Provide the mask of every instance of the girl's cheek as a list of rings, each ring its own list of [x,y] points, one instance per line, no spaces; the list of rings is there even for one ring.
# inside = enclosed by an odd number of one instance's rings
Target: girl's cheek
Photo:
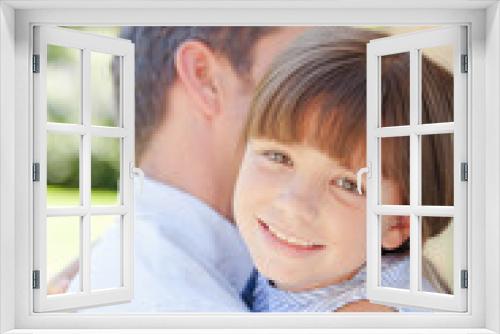
[[[291,171],[278,164],[274,164],[270,162],[265,160],[265,158],[256,156],[248,165],[245,171],[247,180],[251,185],[252,187],[256,188],[261,192],[274,189],[285,183],[287,179],[290,175]]]
[[[357,211],[350,208],[339,206],[330,207],[330,211],[325,214],[329,219],[328,223],[329,229],[329,235],[338,242],[342,240],[348,244],[353,245],[359,245],[360,242],[365,244],[365,238],[366,224],[364,210]]]
[[[247,215],[254,213],[259,209],[258,207],[262,201],[265,201],[267,191],[268,193],[270,179],[269,175],[253,161],[246,161],[241,167],[240,173],[238,179],[235,200],[238,207],[245,211]]]

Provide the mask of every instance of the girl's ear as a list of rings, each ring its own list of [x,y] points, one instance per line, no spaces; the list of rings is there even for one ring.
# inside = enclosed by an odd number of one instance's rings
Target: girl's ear
[[[188,41],[181,44],[176,51],[175,66],[180,83],[182,84],[191,98],[198,106],[198,110],[202,111],[206,117],[211,117],[219,111],[220,104],[219,99],[220,95],[217,81],[216,72],[217,61],[213,52],[204,43],[197,41]]]
[[[382,248],[389,250],[395,249],[402,245],[409,237],[410,233],[410,224],[408,216],[388,216],[384,217],[387,220],[382,222]]]

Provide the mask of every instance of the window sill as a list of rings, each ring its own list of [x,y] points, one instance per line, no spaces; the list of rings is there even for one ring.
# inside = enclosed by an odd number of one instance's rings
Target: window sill
[[[128,330],[106,329],[81,329],[77,330],[73,329],[32,329],[24,330],[20,329],[8,331],[4,334],[47,334],[51,333],[60,334],[109,334],[113,333],[128,334],[186,334],[227,334],[231,333],[248,334],[300,334],[304,333],[311,334],[356,334],[360,333],[373,334],[398,334],[400,333],[407,334],[495,334],[495,332],[487,329],[481,328],[459,329],[454,328],[450,329],[314,329],[276,329],[272,330],[268,329],[132,329]]]

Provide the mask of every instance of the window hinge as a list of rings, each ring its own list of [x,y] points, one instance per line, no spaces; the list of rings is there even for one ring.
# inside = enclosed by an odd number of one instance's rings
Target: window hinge
[[[38,163],[33,163],[32,178],[32,180],[36,182],[39,181],[40,181],[40,164]]]
[[[40,71],[40,56],[35,54],[34,56],[33,54],[32,65],[32,69],[33,73],[39,73]]]
[[[468,55],[462,55],[461,58],[462,65],[461,68],[461,72],[464,73],[468,73]]]
[[[464,162],[462,163],[461,164],[461,181],[468,181],[468,163]]]
[[[40,271],[38,270],[34,270],[32,274],[32,288],[35,289],[39,289],[40,287]]]
[[[468,271],[466,270],[462,270],[461,273],[461,288],[466,289],[468,288]]]

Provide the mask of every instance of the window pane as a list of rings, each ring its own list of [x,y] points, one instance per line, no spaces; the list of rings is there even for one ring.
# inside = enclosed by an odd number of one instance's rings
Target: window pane
[[[381,165],[380,192],[379,203],[387,205],[409,205],[409,178],[410,168],[409,164],[410,152],[410,142],[409,137],[390,137],[390,138],[380,138],[381,154]]]
[[[447,217],[421,217],[422,231],[422,247],[423,251],[422,266],[422,291],[435,292],[453,294],[453,218]]]
[[[120,57],[112,55],[93,52],[91,54],[91,88],[92,110],[92,124],[103,126],[121,126],[119,108],[119,95],[120,75],[119,71],[120,65]],[[113,77],[113,67],[116,72],[116,78]]]
[[[119,197],[120,167],[120,139],[118,138],[92,137],[92,159],[91,163],[92,185],[92,205],[117,205],[121,202]]]
[[[410,56],[408,51],[404,53],[389,55],[381,57],[381,118],[379,123],[383,127],[409,125],[410,121]]]
[[[47,136],[47,207],[77,206],[80,205],[79,179],[80,173],[79,168],[80,156],[79,158],[81,135],[52,133],[48,131]]]
[[[80,270],[80,242],[81,220],[79,216],[73,217],[51,217],[47,218],[47,269],[48,295],[64,293],[69,285],[69,281],[68,277],[72,277]],[[79,275],[76,275],[74,279],[79,279]],[[75,286],[80,286],[79,281]]]
[[[421,164],[422,182],[421,194],[422,200],[422,205],[454,206],[454,179],[453,156],[453,134],[438,134],[436,135],[427,135],[421,136],[421,148],[422,160]]]
[[[47,48],[47,112],[47,119],[49,122],[72,123],[80,123],[81,105],[81,49],[68,48],[54,45],[48,45]]]
[[[421,121],[422,124],[444,122],[453,122],[453,65],[453,47],[450,45],[421,49],[421,90],[422,88]]]
[[[380,228],[381,259],[380,286],[403,289],[410,289],[410,245],[409,238],[401,243],[397,244],[393,244],[395,238],[391,238],[390,233],[394,233],[394,229],[401,229],[406,228],[409,235],[410,216],[379,216]]]
[[[91,232],[92,248],[96,248],[104,249],[106,254],[105,260],[108,262],[103,265],[98,263],[93,263],[91,267],[98,268],[106,268],[106,272],[99,272],[95,270],[91,270],[91,286],[92,290],[100,289],[113,288],[122,286],[122,279],[121,275],[122,269],[122,258],[121,254],[122,244],[121,237],[122,233],[121,228],[121,217],[114,215],[108,215],[104,216],[91,216]],[[103,259],[93,257],[91,261],[103,261]]]

